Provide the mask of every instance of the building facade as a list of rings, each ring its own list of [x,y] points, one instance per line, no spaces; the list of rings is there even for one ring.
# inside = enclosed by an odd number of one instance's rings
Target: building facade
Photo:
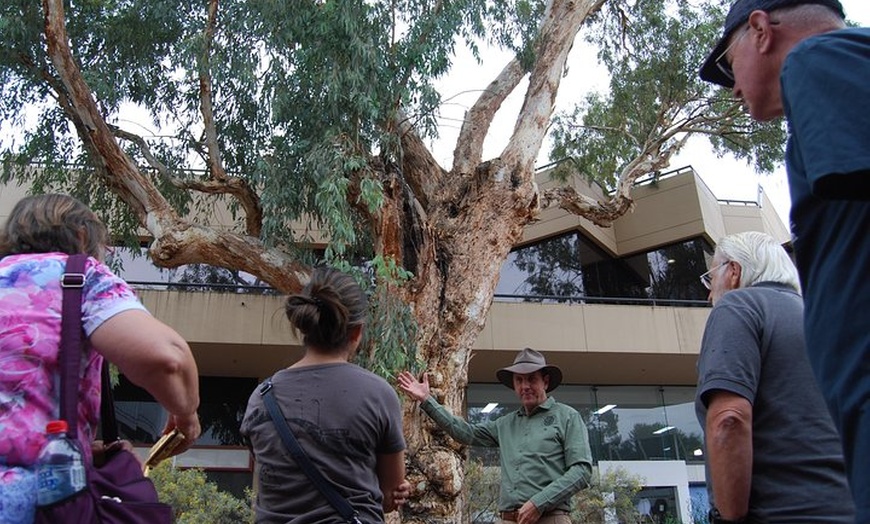
[[[473,349],[467,394],[467,416],[479,421],[519,407],[514,393],[497,382],[494,370],[509,364],[523,346],[538,349],[563,370],[564,378],[554,397],[577,408],[589,426],[593,458],[600,471],[621,468],[641,479],[645,487],[636,500],[638,509],[660,519],[663,515],[687,524],[706,508],[702,437],[693,406],[697,356],[709,306],[698,276],[706,271],[716,243],[724,235],[747,230],[762,230],[787,244],[788,231],[762,191],[757,202],[719,202],[690,166],[646,181],[634,188],[635,210],[605,229],[556,208],[543,211],[539,220],[526,228],[522,243],[513,250],[504,266],[489,317]],[[225,488],[240,494],[252,481],[253,462],[237,430],[249,395],[261,380],[301,357],[301,347],[283,313],[283,298],[265,287],[215,284],[214,273],[199,267],[160,272],[142,260],[125,258],[120,274],[133,283],[147,309],[179,331],[191,345],[201,373],[201,415],[204,433],[197,446],[176,459],[178,466],[203,468]],[[143,454],[165,424],[165,413],[146,393],[123,380],[115,395],[123,436],[138,444]],[[0,219],[25,192],[19,187],[0,187]],[[604,190],[577,179],[570,181],[583,193],[605,199]],[[472,456],[491,464],[494,458],[485,450],[471,450]],[[544,172],[538,176],[543,188],[552,183]]]

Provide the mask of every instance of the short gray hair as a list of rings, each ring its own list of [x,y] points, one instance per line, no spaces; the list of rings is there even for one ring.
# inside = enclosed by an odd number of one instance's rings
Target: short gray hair
[[[833,9],[826,6],[814,4],[802,4],[786,8],[776,9],[770,14],[780,22],[785,23],[799,30],[814,32],[821,26],[827,26],[837,28],[842,28],[846,27],[845,20]]]
[[[791,287],[800,293],[800,287],[798,274],[794,264],[786,251],[773,237],[765,233],[750,231],[730,235],[721,239],[716,248],[716,253],[726,260],[737,262],[741,267],[740,287],[747,287],[763,281],[780,283]]]

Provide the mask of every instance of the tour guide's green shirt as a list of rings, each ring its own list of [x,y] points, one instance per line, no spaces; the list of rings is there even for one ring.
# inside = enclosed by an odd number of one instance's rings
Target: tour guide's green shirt
[[[570,497],[588,485],[592,469],[587,429],[578,412],[569,406],[556,402],[551,396],[528,417],[522,408],[492,421],[473,424],[451,414],[431,396],[421,403],[421,408],[454,439],[465,444],[499,448],[501,475],[499,511],[517,510],[530,499],[542,513],[556,509],[570,511]]]

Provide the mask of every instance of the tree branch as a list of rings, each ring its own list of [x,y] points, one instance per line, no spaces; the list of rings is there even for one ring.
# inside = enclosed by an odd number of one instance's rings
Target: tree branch
[[[505,66],[496,79],[490,83],[465,116],[454,150],[452,173],[471,173],[481,163],[483,144],[495,115],[508,95],[517,87],[525,74],[518,59],[513,59]]]
[[[213,39],[217,16],[218,0],[209,0],[208,9],[208,19],[204,33],[204,42],[199,65],[200,109],[203,119],[205,144],[207,148],[207,167],[210,174],[216,180],[223,180],[226,175],[220,154],[214,118],[213,107],[213,89],[210,71],[210,52]]]
[[[245,210],[246,228],[246,234],[253,237],[259,237],[262,227],[262,221],[263,217],[259,197],[253,190],[248,182],[244,178],[223,176],[219,178],[210,180],[197,180],[185,179],[175,176],[169,168],[154,156],[148,144],[141,136],[117,128],[112,130],[116,137],[132,142],[138,146],[139,150],[150,166],[165,180],[180,189],[197,191],[209,194],[227,194],[235,197]]]
[[[537,56],[524,102],[511,137],[501,156],[508,165],[521,166],[531,171],[549,125],[561,79],[569,51],[572,47],[574,39],[583,21],[603,4],[604,0],[553,0],[546,14],[541,27],[539,45],[536,51]]]
[[[174,216],[174,212],[168,203],[148,179],[140,174],[134,163],[119,146],[97,107],[89,87],[84,81],[70,50],[65,24],[62,0],[42,0],[45,14],[45,33],[49,57],[61,80],[63,93],[70,101],[70,116],[86,148],[92,152],[99,171],[109,185],[137,216],[141,224],[147,224],[158,214],[162,216]]]
[[[665,145],[679,133],[685,133],[685,129],[680,126],[674,126],[657,134],[651,132],[642,150],[621,172],[617,180],[616,189],[607,201],[596,201],[579,193],[572,187],[563,186],[545,191],[541,199],[544,208],[557,203],[559,207],[569,212],[586,218],[601,227],[611,227],[614,220],[633,209],[634,203],[630,195],[632,187],[637,179],[644,175],[667,167],[672,156],[683,147],[689,135],[685,134],[682,138],[667,146]],[[663,127],[665,123],[660,121],[661,126],[655,126],[658,128]]]
[[[310,269],[276,248],[268,248],[258,239],[221,230],[194,225],[181,221],[176,221],[164,230],[160,237],[156,238],[149,248],[149,253],[156,264],[163,267],[177,267],[184,264],[205,263],[247,272],[258,276],[283,293],[297,293],[309,279]]]
[[[422,207],[427,210],[438,188],[441,184],[446,173],[434,158],[405,115],[400,113],[396,123],[402,147],[402,170],[404,178]]]
[[[252,273],[268,275],[270,283],[277,286],[281,283],[291,286],[299,280],[294,276],[302,268],[275,251],[267,251],[258,239],[227,232],[195,227],[181,220],[150,179],[141,173],[135,163],[118,144],[112,131],[106,123],[72,55],[64,22],[63,0],[42,0],[45,17],[45,31],[49,57],[60,78],[60,83],[57,87],[59,99],[67,102],[64,106],[85,147],[91,152],[98,172],[118,197],[128,205],[140,222],[155,238],[152,255],[156,262],[167,267],[192,262],[209,262],[229,267],[250,268]],[[189,245],[175,244],[174,237],[192,235],[195,240]],[[241,186],[234,194],[253,194],[244,181],[240,181]],[[260,253],[259,260],[245,260],[250,249]],[[210,246],[207,241],[215,242]]]

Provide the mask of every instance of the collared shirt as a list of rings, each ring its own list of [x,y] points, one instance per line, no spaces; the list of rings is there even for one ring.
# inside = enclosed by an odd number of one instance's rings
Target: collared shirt
[[[802,325],[803,303],[797,291],[786,285],[773,282],[760,282],[751,286],[733,290],[723,294],[711,311],[704,331],[698,365],[698,382],[695,405],[699,423],[705,427],[709,402],[714,391],[724,391],[744,397],[752,406],[752,465],[747,522],[806,524],[867,522],[856,519],[851,502],[839,438],[808,362]],[[713,501],[712,460],[706,460],[708,491]]]
[[[557,509],[569,511],[571,496],[589,484],[592,463],[587,429],[578,412],[569,406],[556,402],[551,396],[528,416],[522,408],[492,421],[473,424],[451,414],[431,396],[421,403],[421,408],[454,439],[465,444],[488,447],[498,447],[500,452],[501,482],[499,511],[517,510],[530,499],[541,513]]]

